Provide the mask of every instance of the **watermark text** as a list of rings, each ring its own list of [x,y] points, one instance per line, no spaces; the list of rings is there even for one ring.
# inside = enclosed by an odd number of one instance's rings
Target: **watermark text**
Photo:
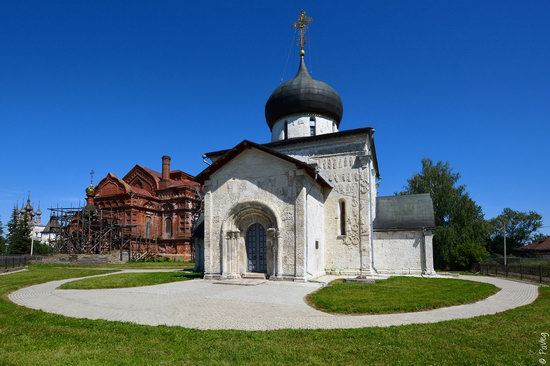
[[[545,332],[542,332],[538,341],[539,345],[538,356],[539,354],[539,363],[544,366],[547,362],[548,348],[548,340],[550,337],[549,333]]]

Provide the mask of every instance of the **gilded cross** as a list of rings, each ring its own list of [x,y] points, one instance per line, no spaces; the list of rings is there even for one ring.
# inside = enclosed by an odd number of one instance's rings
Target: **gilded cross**
[[[305,37],[305,33],[309,25],[312,21],[311,17],[307,16],[305,10],[302,10],[299,15],[298,19],[295,21],[293,25],[294,29],[298,30],[299,32],[299,36],[300,56],[304,56],[305,53],[304,48],[306,41]]]

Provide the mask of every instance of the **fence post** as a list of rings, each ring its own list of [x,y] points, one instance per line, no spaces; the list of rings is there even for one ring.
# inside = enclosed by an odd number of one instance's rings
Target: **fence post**
[[[520,262],[520,279],[523,280],[523,267],[521,261]]]
[[[539,282],[542,283],[542,265],[539,265]]]
[[[508,277],[508,268],[506,263],[505,266],[505,277]]]

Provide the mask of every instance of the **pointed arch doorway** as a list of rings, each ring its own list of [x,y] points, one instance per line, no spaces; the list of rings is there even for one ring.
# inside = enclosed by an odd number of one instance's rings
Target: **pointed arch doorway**
[[[266,233],[265,227],[258,223],[253,223],[247,230],[245,239],[247,258],[247,271],[257,273],[267,273],[267,256]]]

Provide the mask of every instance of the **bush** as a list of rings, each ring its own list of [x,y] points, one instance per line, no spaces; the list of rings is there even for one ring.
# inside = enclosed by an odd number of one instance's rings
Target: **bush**
[[[38,242],[35,241],[33,245],[33,254],[36,255],[44,255],[49,254],[53,252],[53,248],[48,245],[44,243]]]
[[[454,254],[454,266],[457,269],[470,269],[474,264],[479,263],[486,259],[490,255],[483,244],[474,242],[467,242],[457,247]]]

